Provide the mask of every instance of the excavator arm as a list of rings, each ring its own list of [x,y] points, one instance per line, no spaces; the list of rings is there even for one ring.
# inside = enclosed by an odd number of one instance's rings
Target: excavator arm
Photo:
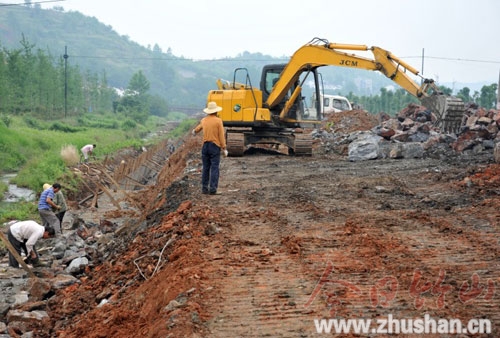
[[[460,128],[464,111],[464,106],[461,100],[442,94],[432,79],[422,79],[421,85],[414,81],[409,74],[420,76],[417,70],[388,51],[378,47],[370,47],[363,45],[344,44],[330,43],[323,39],[316,38],[297,50],[291,58],[281,74],[279,79],[273,88],[264,105],[271,108],[279,104],[292,86],[299,78],[302,73],[323,66],[337,66],[375,71],[379,71],[421,101],[423,105],[435,113],[438,119],[438,124],[446,131],[455,131]],[[372,53],[373,58],[364,57],[346,52],[347,51],[364,51]],[[287,113],[285,109],[279,117],[283,119]]]

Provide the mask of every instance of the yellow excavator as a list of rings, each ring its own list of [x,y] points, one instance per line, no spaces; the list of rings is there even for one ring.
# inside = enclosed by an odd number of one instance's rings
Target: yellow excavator
[[[238,67],[234,72],[233,81],[217,80],[217,90],[210,90],[206,101],[214,101],[224,109],[219,114],[226,128],[227,149],[230,156],[242,156],[247,146],[251,144],[282,144],[288,147],[290,155],[312,155],[312,138],[302,128],[321,123],[321,104],[317,99],[315,108],[307,111],[301,89],[306,85],[312,87],[316,97],[321,97],[321,75],[317,69],[324,66],[336,66],[377,71],[382,73],[418,99],[425,107],[433,112],[437,118],[436,124],[445,132],[455,132],[459,130],[465,110],[464,104],[460,99],[443,94],[433,80],[422,78],[417,70],[388,51],[381,48],[362,45],[331,43],[324,39],[314,38],[295,52],[287,64],[276,64],[263,66],[259,88],[253,88],[247,69]],[[347,53],[354,51],[371,52],[373,58]],[[421,77],[421,84],[416,83],[408,73]],[[236,82],[236,78],[245,78],[244,82]]]

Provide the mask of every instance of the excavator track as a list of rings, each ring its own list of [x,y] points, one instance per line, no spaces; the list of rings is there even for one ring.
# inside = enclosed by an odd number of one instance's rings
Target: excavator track
[[[233,157],[239,157],[243,156],[245,148],[245,137],[244,133],[238,132],[239,133],[231,132],[227,132],[226,139],[227,146],[228,156]]]
[[[295,134],[293,153],[296,156],[312,156],[312,137],[308,134]]]

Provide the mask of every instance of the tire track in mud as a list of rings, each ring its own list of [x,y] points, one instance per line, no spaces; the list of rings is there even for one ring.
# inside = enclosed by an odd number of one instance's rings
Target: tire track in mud
[[[227,247],[225,264],[221,272],[210,277],[218,287],[218,298],[207,300],[206,305],[214,310],[213,318],[207,322],[209,337],[317,337],[313,320],[317,318],[380,318],[392,314],[401,318],[422,318],[426,312],[437,318],[460,318],[464,323],[473,318],[487,318],[498,325],[500,321],[498,296],[494,296],[500,277],[498,241],[491,236],[498,236],[499,226],[488,221],[492,217],[476,211],[471,204],[476,196],[458,190],[454,182],[463,168],[434,161],[375,161],[367,163],[334,162],[327,159],[290,158],[278,156],[253,156],[248,158],[228,159],[222,166],[221,188],[225,193],[213,200],[214,205],[225,208],[234,218],[228,238],[235,244]],[[480,283],[473,286],[476,276]]]
[[[222,189],[226,191],[217,202],[226,205],[229,213],[236,215],[229,236],[235,244],[228,248],[228,258],[223,275],[211,276],[221,288],[217,302],[209,305],[214,307],[214,317],[208,322],[209,337],[307,337],[314,331],[314,324],[310,316],[311,310],[304,306],[308,300],[311,291],[317,281],[304,273],[303,266],[296,261],[301,248],[286,240],[309,221],[311,210],[315,210],[314,201],[302,196],[308,191],[300,180],[286,180],[289,169],[300,165],[296,160],[276,157],[277,163],[269,165],[270,157],[263,156],[235,160],[223,165]],[[297,169],[297,177],[301,175]]]
[[[284,236],[283,232],[287,226],[275,224],[266,219],[259,216],[260,224],[241,216],[242,221],[237,225],[232,226],[231,238],[234,244],[229,247],[226,252],[227,260],[222,274],[210,276],[211,281],[220,286],[220,297],[215,304],[210,304],[214,309],[213,317],[208,324],[211,337],[297,337],[299,332],[305,334],[308,325],[311,331],[313,327],[312,319],[309,321],[304,305],[309,297],[309,290],[314,287],[314,281],[304,274],[303,268],[280,240]]]

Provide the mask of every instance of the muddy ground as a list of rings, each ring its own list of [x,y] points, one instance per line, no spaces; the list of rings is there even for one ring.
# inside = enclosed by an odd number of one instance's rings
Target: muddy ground
[[[422,318],[427,314],[436,319],[460,319],[464,324],[473,319],[489,319],[493,333],[473,337],[500,337],[500,241],[500,165],[492,163],[491,154],[474,157],[458,156],[444,160],[428,159],[390,159],[350,162],[341,154],[316,152],[312,157],[292,157],[262,149],[251,150],[242,158],[224,158],[221,165],[220,196],[202,195],[200,187],[200,137],[189,137],[165,165],[154,186],[133,193],[141,212],[128,217],[127,226],[121,228],[105,257],[95,262],[79,278],[81,282],[58,291],[45,302],[50,319],[35,328],[35,337],[312,337],[335,335],[317,333],[314,320],[325,318],[349,319]],[[467,337],[471,334],[399,334],[398,337]],[[337,335],[343,337],[367,336],[386,337],[383,333],[355,334],[351,332]],[[109,207],[103,216],[111,220],[123,216]],[[107,202],[104,194],[99,205]]]

